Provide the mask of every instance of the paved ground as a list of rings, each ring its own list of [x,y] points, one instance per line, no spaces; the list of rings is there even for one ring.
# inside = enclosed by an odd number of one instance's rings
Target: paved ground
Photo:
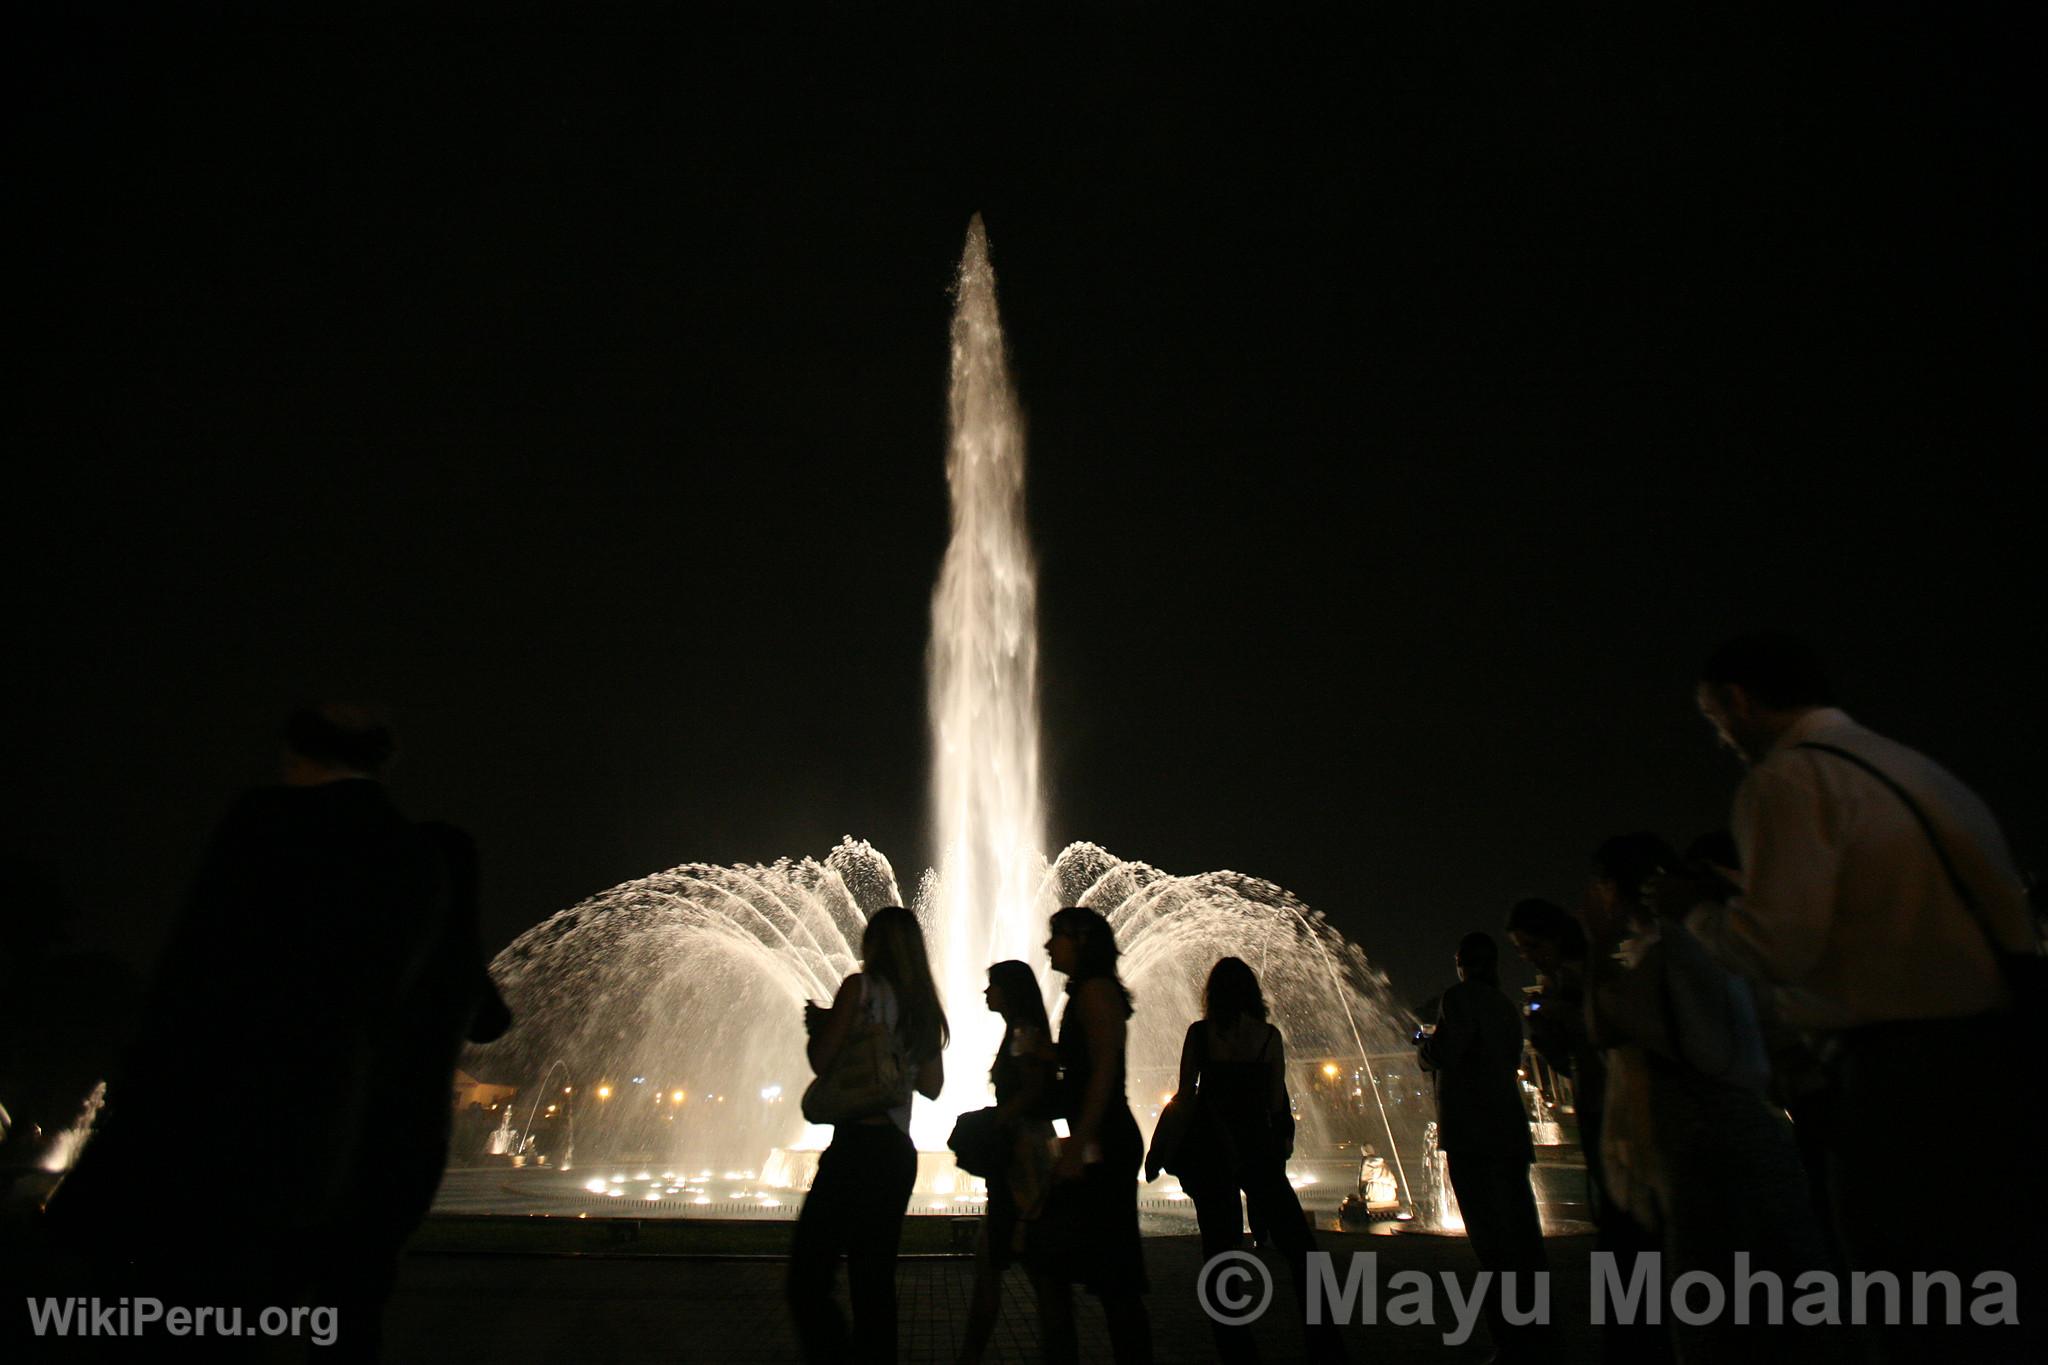
[[[409,1256],[386,1322],[388,1358],[396,1362],[470,1360],[486,1365],[544,1362],[664,1361],[759,1362],[794,1360],[795,1346],[781,1294],[780,1259],[479,1255],[442,1253]],[[904,1361],[945,1362],[954,1359],[972,1277],[970,1260],[940,1257],[904,1260],[898,1278]],[[1192,1237],[1158,1237],[1146,1240],[1157,1359],[1162,1362],[1214,1361],[1208,1323],[1193,1295],[1200,1248]],[[1450,1299],[1438,1292],[1439,1326],[1353,1326],[1346,1331],[1353,1360],[1381,1362],[1478,1362],[1491,1353],[1483,1327],[1462,1347],[1445,1347],[1441,1333],[1452,1325]],[[1465,1240],[1421,1236],[1322,1235],[1341,1265],[1352,1251],[1375,1253],[1383,1307],[1396,1289],[1387,1279],[1401,1270],[1456,1271],[1467,1284],[1476,1266]],[[1588,1238],[1552,1239],[1553,1291],[1562,1361],[1593,1357],[1586,1316]],[[1035,1306],[1024,1278],[1013,1272],[990,1361],[1036,1361]],[[1265,1359],[1300,1359],[1300,1342],[1284,1270],[1268,1260],[1277,1288],[1272,1309],[1255,1329]],[[1078,1303],[1084,1360],[1109,1359],[1101,1313],[1084,1293]]]

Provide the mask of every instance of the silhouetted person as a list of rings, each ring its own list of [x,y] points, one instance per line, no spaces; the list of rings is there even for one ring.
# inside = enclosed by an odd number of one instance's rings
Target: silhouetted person
[[[1677,855],[1656,835],[1639,833],[1609,838],[1595,852],[1584,912],[1591,937],[1590,1014],[1594,1040],[1608,1052],[1609,1103],[1602,1151],[1609,1194],[1635,1228],[1635,1250],[1660,1250],[1664,1285],[1697,1270],[1733,1286],[1737,1252],[1790,1286],[1805,1272],[1829,1268],[1788,1119],[1766,1096],[1769,1061],[1749,984],[1714,962],[1680,924],[1659,921],[1643,907],[1636,889],[1659,870],[1680,866]],[[1682,1362],[1831,1359],[1845,1346],[1840,1333],[1817,1335],[1807,1327],[1743,1326],[1728,1316],[1700,1325],[1669,1320],[1675,1356]],[[1615,1237],[1611,1249],[1626,1257],[1630,1238]]]
[[[1078,1281],[1097,1295],[1105,1312],[1115,1359],[1122,1365],[1142,1365],[1151,1359],[1150,1323],[1143,1297],[1148,1287],[1137,1215],[1138,1174],[1144,1155],[1142,1138],[1125,1096],[1125,1047],[1132,997],[1117,975],[1118,950],[1110,924],[1093,910],[1066,906],[1051,917],[1047,948],[1053,969],[1067,976],[1067,995],[1056,1046],[1061,1072],[1061,1105],[1070,1127],[1054,1170],[1055,1187],[1032,1248],[1045,1280],[1040,1304],[1042,1344],[1047,1361],[1068,1362],[1079,1358],[1069,1286]]]
[[[1008,1160],[986,1175],[986,1208],[976,1252],[976,1276],[959,1359],[965,1365],[982,1359],[1000,1311],[1002,1279],[1007,1268],[1016,1261],[1024,1223],[1037,1217],[1049,1189],[1054,1091],[1051,1031],[1037,979],[1026,963],[1013,960],[996,963],[989,968],[985,1002],[1005,1020],[1004,1039],[990,1070],[999,1121],[1010,1154]]]
[[[141,1033],[110,1088],[102,1127],[53,1205],[53,1233],[91,1267],[100,1291],[147,1293],[174,1302],[264,1305],[329,1301],[340,1265],[353,1266],[394,1203],[417,1203],[428,1138],[411,1119],[391,1124],[407,1136],[376,1141],[411,1154],[377,1170],[370,1131],[381,1098],[423,1115],[397,1077],[417,1066],[411,1050],[429,1045],[416,1023],[458,891],[443,845],[399,814],[378,778],[396,749],[389,728],[359,708],[328,706],[297,711],[286,723],[282,784],[241,796],[216,830],[160,961]],[[341,1342],[374,1346],[375,1325],[362,1303],[341,1322]],[[432,1081],[445,1111],[453,1048]],[[431,1130],[445,1147],[445,1117],[436,1115]],[[367,1185],[392,1180],[399,1188],[387,1197]]]
[[[1204,1017],[1189,1026],[1179,1062],[1179,1096],[1198,1099],[1201,1130],[1191,1140],[1208,1145],[1215,1159],[1210,1170],[1181,1181],[1195,1205],[1205,1260],[1241,1246],[1247,1203],[1255,1226],[1263,1228],[1287,1261],[1306,1324],[1307,1256],[1317,1246],[1285,1168],[1293,1147],[1294,1125],[1286,1084],[1284,1039],[1268,1019],[1268,1007],[1255,972],[1238,957],[1223,957],[1213,966],[1204,989]],[[1225,1360],[1254,1360],[1259,1357],[1249,1329],[1211,1322],[1218,1353]],[[1343,1359],[1341,1340],[1333,1323],[1307,1329],[1309,1357],[1320,1360]]]
[[[450,878],[444,912],[434,923],[422,962],[375,1039],[367,1103],[368,1124],[358,1151],[346,1239],[329,1265],[338,1303],[354,1308],[351,1326],[339,1343],[342,1357],[374,1358],[384,1305],[394,1285],[401,1251],[428,1211],[448,1161],[454,1117],[448,1091],[462,1044],[492,1042],[509,1027],[512,1019],[488,972],[479,932],[478,871],[474,844],[466,833],[448,824],[426,823],[417,827],[439,851]]]
[[[1526,899],[1513,906],[1506,925],[1506,935],[1519,954],[1537,972],[1537,987],[1525,1000],[1523,1008],[1530,1047],[1550,1069],[1570,1079],[1580,1142],[1587,1159],[1589,1204],[1598,1220],[1597,1143],[1604,1080],[1598,1051],[1588,1043],[1585,1006],[1586,940],[1582,927],[1565,909],[1542,899]]]
[[[1967,1287],[1981,1271],[2003,1270],[2038,1286],[2043,1266],[2038,1231],[2010,1211],[2042,1203],[2043,1095],[2033,1032],[2016,1017],[2004,957],[2039,960],[2042,945],[2013,859],[1994,816],[1979,797],[1928,757],[1866,729],[1837,707],[1829,679],[1813,650],[1792,636],[1760,632],[1720,646],[1702,668],[1696,699],[1702,714],[1749,769],[1734,798],[1731,826],[1740,854],[1743,894],[1730,900],[1696,879],[1667,874],[1650,889],[1656,910],[1677,917],[1725,964],[1773,987],[1780,1018],[1809,1032],[1826,1060],[1830,1201],[1841,1246],[1855,1269],[1907,1274],[1915,1270],[1956,1272]],[[1940,1219],[1901,1219],[1898,1119],[1904,1077],[1938,1078],[1944,1094],[1962,1097],[1955,1148],[1977,1191],[1943,1199]],[[2040,1312],[2020,1308],[2022,1328],[1994,1328],[1982,1343],[1955,1331],[1886,1331],[1887,1348],[1899,1359],[1953,1358],[1955,1350],[2041,1351]]]
[[[862,970],[847,976],[828,1009],[807,1006],[808,1057],[815,1072],[824,1077],[853,1039],[857,1022],[882,1029],[894,1040],[907,1080],[899,1099],[876,1112],[838,1122],[801,1208],[790,1252],[787,1292],[801,1346],[809,1362],[897,1360],[896,1263],[903,1221],[914,1185],[917,1157],[908,1132],[913,1090],[935,1100],[944,1084],[941,1053],[950,1035],[917,920],[907,909],[890,905],[869,918],[862,940]],[[832,1283],[840,1256],[847,1258],[852,1329],[832,1299]]]
[[[1524,1039],[1519,1012],[1498,987],[1498,951],[1492,936],[1474,931],[1460,941],[1455,961],[1460,982],[1444,992],[1435,1029],[1417,1045],[1421,1065],[1437,1074],[1438,1139],[1472,1247],[1483,1268],[1497,1272],[1486,1293],[1486,1315],[1497,1347],[1506,1360],[1537,1352],[1542,1335],[1534,1328],[1509,1325],[1501,1311],[1502,1274],[1515,1275],[1518,1311],[1525,1312],[1535,1303],[1535,1273],[1547,1268],[1542,1234],[1530,1181],[1533,1147],[1518,1074]]]

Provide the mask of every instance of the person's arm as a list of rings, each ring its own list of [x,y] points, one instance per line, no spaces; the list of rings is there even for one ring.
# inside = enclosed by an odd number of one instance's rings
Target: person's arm
[[[1179,1066],[1177,1094],[1192,1095],[1198,1087],[1202,1052],[1199,1034],[1205,1025],[1203,1020],[1195,1020],[1185,1034]]]
[[[1057,1179],[1076,1179],[1082,1174],[1090,1150],[1098,1147],[1100,1130],[1117,1087],[1126,1031],[1122,1003],[1115,987],[1107,979],[1095,978],[1084,983],[1077,999],[1090,1061],[1089,1083],[1056,1169]]]
[[[1713,958],[1735,972],[1777,984],[1798,984],[1818,965],[1830,931],[1843,851],[1813,763],[1803,757],[1755,768],[1738,791],[1733,812],[1733,830],[1742,854],[1746,893],[1730,902],[1705,902],[1683,913],[1684,924]]]
[[[943,1089],[944,1075],[942,1054],[936,1053],[919,1064],[915,1085],[918,1093],[930,1100],[935,1100]]]
[[[831,1005],[812,1032],[807,1045],[807,1056],[815,1074],[823,1075],[844,1045],[853,1027],[855,1013],[861,1006],[862,996],[861,975],[853,972],[842,981]]]
[[[1467,1011],[1463,991],[1455,986],[1445,992],[1440,1001],[1438,1021],[1434,1032],[1424,1038],[1418,1046],[1418,1056],[1425,1069],[1439,1071],[1455,1066],[1477,1041],[1476,1024]]]

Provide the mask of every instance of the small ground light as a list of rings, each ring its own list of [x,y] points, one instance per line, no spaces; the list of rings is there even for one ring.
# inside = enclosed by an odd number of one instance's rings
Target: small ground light
[[[1334,1063],[1325,1063],[1321,1069],[1323,1074],[1326,1078],[1335,1079],[1340,1073],[1340,1068]]]

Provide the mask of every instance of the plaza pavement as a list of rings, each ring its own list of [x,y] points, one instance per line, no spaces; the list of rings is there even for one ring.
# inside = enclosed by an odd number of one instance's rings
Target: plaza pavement
[[[697,1257],[606,1251],[567,1255],[481,1254],[442,1249],[409,1254],[386,1318],[387,1359],[395,1362],[472,1361],[484,1365],[542,1362],[587,1365],[610,1361],[781,1362],[798,1359],[782,1293],[783,1262],[776,1256]],[[961,1256],[915,1256],[901,1261],[898,1278],[903,1361],[948,1362],[953,1360],[972,1282],[973,1262]],[[1195,1237],[1150,1237],[1146,1239],[1156,1357],[1162,1364],[1215,1361],[1207,1320],[1194,1298],[1194,1279],[1202,1258]],[[1453,1328],[1449,1301],[1439,1293],[1439,1326],[1352,1326],[1346,1330],[1352,1360],[1360,1362],[1479,1362],[1493,1351],[1482,1326],[1460,1347],[1444,1346],[1440,1334]],[[1454,1271],[1467,1286],[1477,1265],[1466,1240],[1418,1235],[1382,1236],[1325,1232],[1318,1235],[1342,1266],[1351,1251],[1377,1252],[1382,1304],[1387,1277],[1400,1270]],[[1592,1360],[1595,1354],[1586,1315],[1590,1237],[1550,1238],[1557,1360]],[[1024,1362],[1038,1359],[1033,1301],[1025,1277],[1013,1270],[989,1361]],[[1300,1337],[1284,1267],[1268,1256],[1276,1287],[1272,1307],[1255,1329],[1264,1360],[1300,1360]],[[1101,1312],[1083,1292],[1076,1297],[1084,1361],[1110,1359]]]

